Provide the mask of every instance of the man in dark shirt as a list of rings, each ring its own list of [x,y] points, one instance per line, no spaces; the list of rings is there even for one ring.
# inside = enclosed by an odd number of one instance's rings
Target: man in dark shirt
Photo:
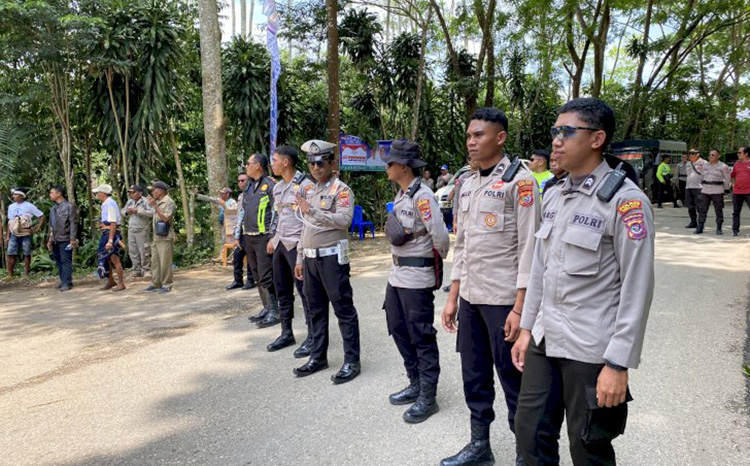
[[[66,198],[65,188],[56,186],[50,189],[49,198],[55,203],[50,212],[50,229],[47,247],[53,254],[58,270],[59,277],[61,281],[57,288],[62,292],[72,289],[72,258],[73,250],[77,245],[76,235],[77,231],[77,219],[76,208]]]

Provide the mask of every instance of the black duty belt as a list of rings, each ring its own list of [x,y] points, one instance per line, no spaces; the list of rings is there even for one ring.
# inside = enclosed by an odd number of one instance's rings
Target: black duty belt
[[[702,184],[711,185],[722,185],[725,183],[722,181],[702,181]]]
[[[406,267],[419,267],[426,268],[435,266],[435,258],[409,257],[400,257],[393,255],[393,264],[397,266]]]

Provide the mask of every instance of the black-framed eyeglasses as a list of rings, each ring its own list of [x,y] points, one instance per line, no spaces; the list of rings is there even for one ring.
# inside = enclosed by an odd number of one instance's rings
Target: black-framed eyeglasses
[[[308,165],[312,167],[315,166],[319,167],[323,167],[326,163],[326,161],[310,161],[312,162],[308,162]]]
[[[595,131],[599,131],[602,129],[589,127],[569,126],[559,126],[557,127],[552,127],[550,130],[550,134],[553,140],[558,139],[564,140],[574,135],[577,131],[582,130]]]

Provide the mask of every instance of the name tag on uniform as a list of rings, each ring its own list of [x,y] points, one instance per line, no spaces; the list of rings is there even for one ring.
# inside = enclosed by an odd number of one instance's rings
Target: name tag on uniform
[[[573,212],[574,213],[571,219],[570,224],[587,228],[591,230],[599,233],[603,233],[605,228],[606,223],[604,219],[598,216],[588,213]]]
[[[501,187],[500,189],[486,189],[483,194],[483,196],[495,199],[504,199],[504,190],[503,192]]]
[[[543,216],[543,221],[546,222],[553,222],[556,216],[557,212],[558,211],[551,211],[547,210],[549,211],[544,211]]]

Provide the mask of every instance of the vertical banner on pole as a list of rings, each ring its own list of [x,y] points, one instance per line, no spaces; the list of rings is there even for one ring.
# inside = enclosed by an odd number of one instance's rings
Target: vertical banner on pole
[[[275,0],[264,0],[264,4],[263,11],[268,20],[267,27],[267,45],[271,58],[270,113],[270,154],[273,154],[276,147],[278,126],[278,107],[277,84],[280,74],[280,63],[277,39],[277,34],[279,26],[279,17]]]

